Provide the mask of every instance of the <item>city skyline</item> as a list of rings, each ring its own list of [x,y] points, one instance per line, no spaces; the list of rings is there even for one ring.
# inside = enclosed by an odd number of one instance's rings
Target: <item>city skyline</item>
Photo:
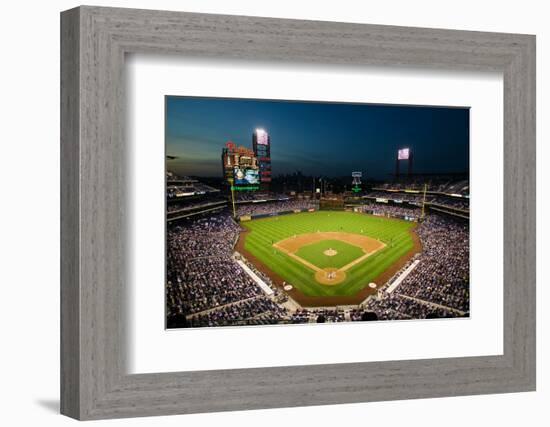
[[[167,169],[181,175],[204,177],[222,177],[221,152],[227,140],[252,149],[252,134],[256,128],[264,128],[271,138],[271,153],[273,176],[288,174],[300,171],[305,175],[318,176],[345,176],[356,170],[363,171],[364,176],[380,179],[393,172],[398,148],[410,147],[414,157],[414,173],[467,173],[469,169],[469,108],[313,102],[268,100],[209,98],[166,96],[166,139]],[[401,171],[406,171],[406,165],[402,165]]]

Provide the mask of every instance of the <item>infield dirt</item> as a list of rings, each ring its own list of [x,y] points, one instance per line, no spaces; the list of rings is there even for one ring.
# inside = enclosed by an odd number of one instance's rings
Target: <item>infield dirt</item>
[[[353,233],[341,232],[314,232],[293,236],[273,244],[274,247],[306,266],[315,272],[315,278],[318,283],[331,286],[341,283],[345,280],[346,276],[345,272],[354,266],[362,262],[371,255],[385,247],[384,243],[370,237]],[[339,269],[331,268],[321,268],[295,254],[301,248],[305,246],[327,240],[338,240],[344,242],[362,249],[363,255],[355,259]]]

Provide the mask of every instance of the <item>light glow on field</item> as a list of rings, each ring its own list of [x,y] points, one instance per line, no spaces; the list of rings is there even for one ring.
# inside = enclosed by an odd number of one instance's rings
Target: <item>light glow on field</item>
[[[274,273],[273,280],[280,276],[297,290],[309,297],[352,297],[367,288],[370,282],[383,281],[387,270],[394,270],[406,261],[405,255],[414,256],[414,244],[411,231],[416,224],[410,222],[358,213],[334,211],[317,211],[248,221],[242,225],[250,231],[245,238],[245,248],[267,274]],[[326,286],[327,283],[320,283],[316,274],[323,269],[345,270],[345,279],[333,286]],[[339,256],[331,258],[322,253],[331,246],[338,246]],[[321,244],[321,248],[312,245]],[[293,245],[296,240],[299,244]]]

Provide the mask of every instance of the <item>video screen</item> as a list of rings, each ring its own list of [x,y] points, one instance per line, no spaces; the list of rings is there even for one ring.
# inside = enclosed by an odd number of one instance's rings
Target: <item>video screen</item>
[[[233,177],[235,186],[241,186],[258,185],[260,181],[259,177],[259,173],[258,169],[246,169],[234,167],[234,173]]]

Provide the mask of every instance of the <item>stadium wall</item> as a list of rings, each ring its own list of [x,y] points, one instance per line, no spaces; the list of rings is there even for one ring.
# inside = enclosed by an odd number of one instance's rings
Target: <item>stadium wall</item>
[[[292,214],[296,213],[309,212],[313,212],[317,211],[317,208],[305,208],[303,209],[299,209],[284,211],[269,213],[264,214],[246,215],[241,216],[237,219],[241,222],[264,218]]]

